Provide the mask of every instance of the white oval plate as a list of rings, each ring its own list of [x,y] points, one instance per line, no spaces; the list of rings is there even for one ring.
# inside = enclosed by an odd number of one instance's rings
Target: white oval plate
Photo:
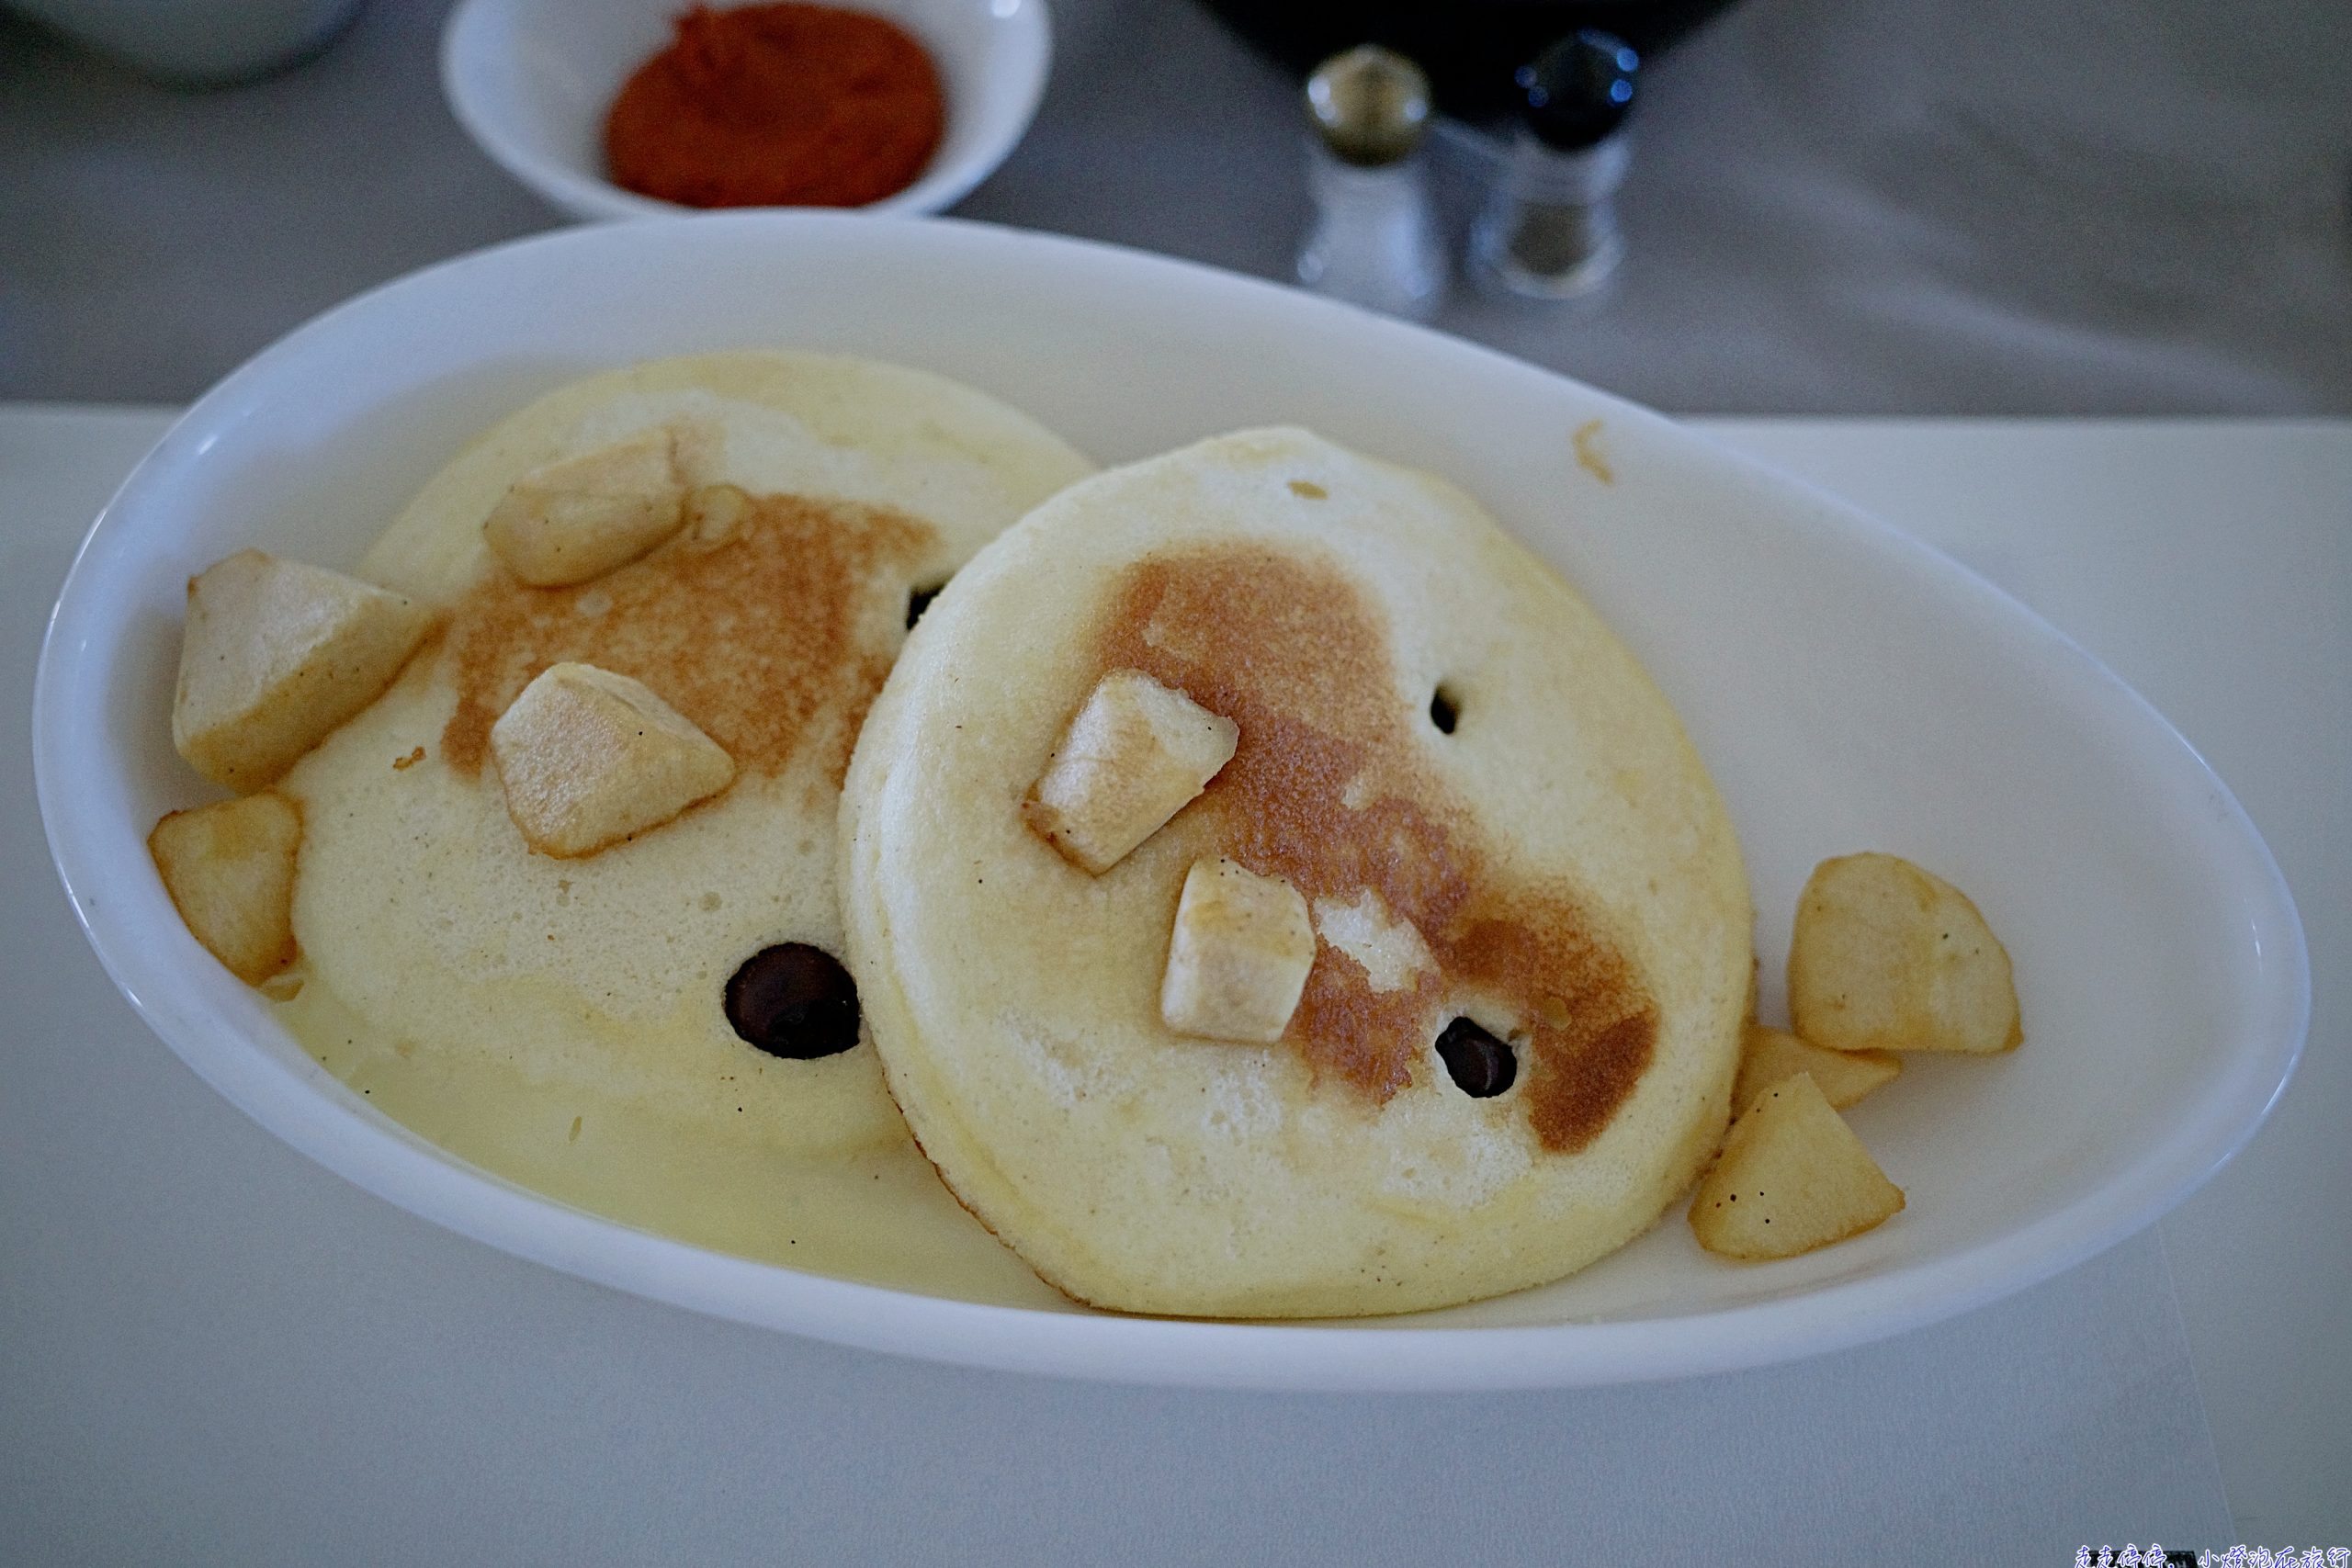
[[[606,226],[531,240],[431,268],[334,310],[266,351],[200,400],[134,472],[96,525],[61,594],[39,673],[34,733],[40,800],[61,875],[104,965],[157,1032],[222,1094],[311,1157],[404,1208],[499,1247],[611,1285],[724,1316],[886,1351],[1072,1375],[1256,1388],[1468,1389],[1613,1382],[1747,1366],[1849,1345],[1963,1310],[2054,1273],[2148,1224],[2218,1168],[2252,1133],[2290,1073],[2308,1020],[2307,955],[2291,902],[2268,852],[2226,789],[2160,716],[2093,660],[2014,602],[1927,547],[1627,403],[1473,345],[1272,286],[1116,249],[961,223],[765,213]],[[1675,1210],[1645,1238],[1573,1279],[1498,1300],[1414,1317],[1321,1325],[1192,1323],[993,1306],[859,1286],[710,1253],[599,1219],[484,1175],[384,1119],[327,1073],[183,931],[142,847],[152,822],[191,793],[166,725],[186,576],[245,544],[347,565],[413,491],[477,431],[555,382],[644,356],[769,343],[845,350],[937,369],[1011,400],[1110,463],[1241,425],[1290,421],[1459,480],[1583,586],[1676,700],[1735,815],[1751,864],[1769,1018],[1796,891],[1817,859],[1869,846],[1911,855],[1971,892],[2015,956],[2029,1042],[2001,1060],[1920,1060],[1851,1119],[1910,1201],[1899,1217],[1853,1242],[1786,1262],[1737,1266],[1702,1254]],[[1613,484],[1577,463],[1571,434],[1591,423]]]

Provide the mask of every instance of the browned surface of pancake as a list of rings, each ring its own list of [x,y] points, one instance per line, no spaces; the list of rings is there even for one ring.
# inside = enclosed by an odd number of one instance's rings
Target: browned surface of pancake
[[[526,683],[553,663],[577,660],[641,681],[726,749],[742,770],[780,773],[810,739],[810,727],[834,714],[829,774],[838,786],[860,721],[888,673],[895,649],[858,636],[879,578],[893,585],[910,570],[934,536],[930,526],[892,509],[792,496],[756,496],[731,532],[714,544],[683,532],[643,558],[581,585],[551,589],[529,588],[497,565],[456,605],[447,635],[459,696],[441,739],[447,763],[465,775],[477,773],[487,753],[490,727]]]
[[[1568,888],[1525,885],[1482,841],[1464,807],[1431,771],[1393,667],[1385,619],[1336,562],[1234,545],[1148,558],[1129,570],[1095,639],[1101,670],[1139,669],[1240,726],[1239,750],[1193,808],[1210,820],[1215,850],[1261,874],[1284,876],[1309,899],[1353,900],[1367,887],[1418,929],[1437,964],[1410,988],[1380,993],[1357,960],[1323,942],[1285,1037],[1315,1069],[1383,1101],[1410,1082],[1442,1011],[1498,1008],[1521,1024],[1511,1035],[1526,1056],[1528,1116],[1544,1149],[1573,1152],[1590,1143],[1631,1094],[1652,1058],[1657,1010],[1634,967]]]

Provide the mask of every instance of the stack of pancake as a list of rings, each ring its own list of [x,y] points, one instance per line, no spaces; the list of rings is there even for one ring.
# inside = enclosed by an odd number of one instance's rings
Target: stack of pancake
[[[303,820],[292,920],[304,976],[370,1025],[462,1070],[469,1060],[678,1122],[745,1125],[815,1160],[916,1141],[955,1198],[1044,1279],[1077,1300],[1122,1311],[1230,1316],[1347,1315],[1430,1308],[1559,1278],[1643,1232],[1694,1178],[1722,1136],[1750,987],[1750,909],[1736,843],[1716,793],[1664,696],[1573,590],[1453,486],[1288,429],[1245,431],[1103,474],[1025,416],[934,376],[831,355],[746,352],[656,362],[565,387],[498,425],[424,489],[361,563],[361,575],[434,608],[438,628],[386,694],[296,764],[281,784]],[[641,683],[732,759],[732,783],[672,818],[582,855],[542,853],[516,829],[492,741],[499,716],[549,666],[585,664]],[[531,586],[484,541],[483,523],[531,474],[662,431],[692,496],[679,527],[645,555],[574,584]],[[1046,775],[1078,767],[1074,811],[1124,809],[1114,697],[1134,690],[1211,739],[1215,751],[1133,844],[1077,855]],[[1228,886],[1261,902],[1282,930],[1213,922],[1210,894]],[[1257,1010],[1249,1028],[1214,1022],[1217,997]],[[1270,979],[1218,993],[1227,962]]]

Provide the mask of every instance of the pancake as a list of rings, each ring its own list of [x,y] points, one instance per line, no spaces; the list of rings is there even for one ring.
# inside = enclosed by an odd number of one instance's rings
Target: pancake
[[[1574,591],[1453,487],[1288,429],[1237,434],[1080,482],[982,550],[920,626],[867,719],[842,795],[841,880],[852,964],[890,1088],[919,1143],[960,1200],[1050,1282],[1087,1303],[1164,1314],[1276,1317],[1407,1312],[1491,1295],[1566,1275],[1640,1234],[1694,1177],[1724,1131],[1751,976],[1751,910],[1737,844],[1717,794],[1663,694]],[[1023,803],[1101,677],[1136,669],[1238,727],[1238,749],[1199,797],[1098,878],[1066,859],[1023,821]],[[1212,855],[1291,884],[1312,906],[1317,944],[1302,998],[1275,1044],[1236,1044],[1180,1035],[1161,1021],[1161,986],[1180,892],[1194,862]],[[1476,1099],[1458,1085],[1434,1043],[1461,1017],[1508,1045],[1515,1077],[1503,1092]]]
[[[985,396],[926,373],[808,353],[731,353],[649,363],[560,388],[489,431],[424,487],[365,558],[363,574],[436,606],[443,627],[383,697],[297,765],[280,787],[301,805],[306,826],[293,916],[306,984],[323,987],[371,1032],[460,1076],[471,1062],[500,1076],[790,1152],[827,1156],[905,1143],[869,1045],[809,1061],[773,1057],[741,1039],[724,1013],[723,987],[747,957],[776,943],[843,950],[833,876],[837,790],[860,719],[905,637],[911,592],[934,587],[1011,521],[1091,467],[1057,436]],[[729,753],[738,771],[725,791],[628,841],[574,860],[531,853],[507,814],[496,768],[486,761],[490,726],[533,675],[559,660],[581,660],[643,682]],[[519,474],[664,426],[674,433],[679,465],[692,485],[733,484],[750,497],[725,530],[695,523],[640,559],[570,588],[526,588],[483,545],[482,522]]]

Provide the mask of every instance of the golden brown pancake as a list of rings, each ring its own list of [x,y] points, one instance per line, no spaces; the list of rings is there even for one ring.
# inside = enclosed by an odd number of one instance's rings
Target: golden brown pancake
[[[1078,483],[976,558],[913,637],[866,723],[843,794],[841,879],[853,965],[892,1091],[923,1148],[960,1199],[1049,1280],[1084,1302],[1149,1313],[1274,1317],[1396,1312],[1460,1302],[1561,1277],[1638,1235],[1689,1182],[1723,1130],[1750,977],[1749,907],[1737,846],[1721,804],[1665,697],[1576,593],[1454,489],[1294,430],[1234,434]],[[1196,802],[1099,878],[1072,864],[1024,825],[1020,805],[1098,679],[1137,669],[1239,726],[1238,750]],[[1178,1034],[1159,1003],[1178,892],[1193,862],[1215,854],[1291,884],[1311,906],[1318,945],[1301,1001],[1276,1044],[1241,1045]],[[1508,1089],[1474,1096],[1437,1047],[1462,1019],[1509,1056]]]
[[[380,1036],[461,1074],[469,1062],[547,1089],[801,1154],[886,1147],[905,1138],[868,1046],[806,1061],[754,1050],[729,1022],[722,990],[747,957],[780,943],[842,950],[833,871],[837,789],[860,719],[905,637],[910,593],[937,584],[1004,525],[1088,468],[1082,457],[1024,417],[968,389],[915,371],[825,355],[741,353],[652,362],[562,388],[500,423],[429,483],[366,558],[365,574],[435,604],[443,629],[385,697],[299,764],[282,786],[303,805],[306,824],[294,915],[307,976]],[[491,725],[533,675],[570,660],[639,680],[728,751],[739,770],[731,786],[672,820],[581,860],[532,853],[510,818],[485,747]],[[517,475],[662,425],[673,429],[690,483],[739,486],[752,499],[724,529],[690,525],[641,558],[570,588],[525,587],[482,545],[481,523]]]

